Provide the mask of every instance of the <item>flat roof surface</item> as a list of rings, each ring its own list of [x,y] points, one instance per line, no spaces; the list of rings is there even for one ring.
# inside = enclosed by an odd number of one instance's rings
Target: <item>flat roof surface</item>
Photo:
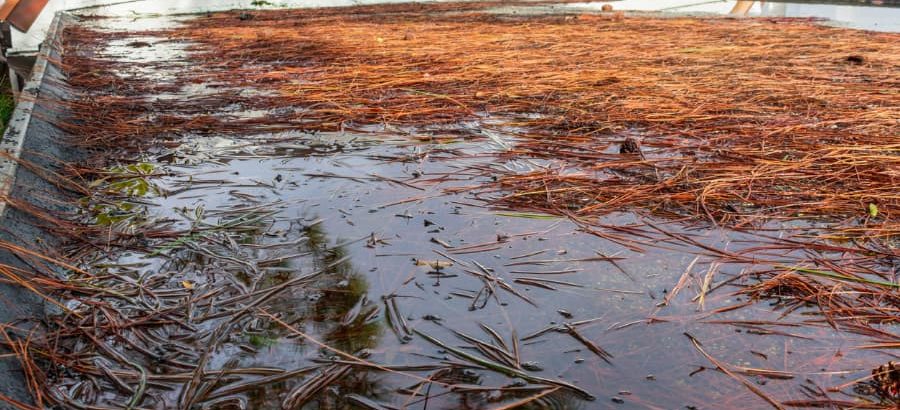
[[[187,15],[145,14],[68,21],[62,61],[67,72],[39,85],[43,106],[60,115],[40,115],[66,132],[65,141],[90,150],[72,171],[97,191],[74,200],[68,252],[88,273],[78,291],[65,295],[65,308],[84,314],[60,318],[46,339],[66,350],[76,372],[60,372],[59,386],[102,377],[104,390],[65,388],[66,399],[113,406],[182,407],[225,400],[251,408],[296,407],[315,399],[333,405],[487,408],[533,399],[551,407],[637,406],[763,408],[768,400],[802,403],[810,387],[839,389],[822,400],[876,401],[877,392],[859,393],[852,383],[888,360],[892,321],[893,252],[880,242],[894,221],[892,117],[892,67],[898,66],[897,35],[824,27],[813,22],[778,19],[667,18],[546,7],[528,15],[520,8],[411,7],[232,12]],[[860,242],[831,237],[834,232],[866,238]],[[54,86],[75,94],[54,97]]]

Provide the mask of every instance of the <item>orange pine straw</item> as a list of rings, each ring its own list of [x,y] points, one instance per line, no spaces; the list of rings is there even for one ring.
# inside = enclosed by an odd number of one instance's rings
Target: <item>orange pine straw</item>
[[[254,18],[242,23],[235,13],[218,13],[171,30],[127,35],[158,35],[191,42],[193,67],[180,82],[220,84],[235,89],[250,88],[267,94],[265,98],[241,97],[230,91],[152,108],[162,115],[150,121],[143,110],[122,109],[134,105],[129,95],[108,95],[98,91],[123,88],[157,93],[175,85],[110,84],[117,76],[103,76],[105,60],[73,56],[64,60],[73,88],[92,91],[91,97],[64,104],[80,122],[60,124],[83,146],[137,145],[154,135],[196,133],[245,134],[296,129],[334,131],[379,124],[406,129],[413,138],[440,124],[448,134],[489,141],[482,130],[501,134],[512,143],[510,149],[496,154],[499,161],[534,157],[550,161],[549,167],[528,173],[494,170],[498,181],[480,188],[485,192],[502,192],[496,203],[509,208],[593,216],[629,208],[664,214],[698,217],[733,226],[755,226],[773,218],[858,219],[862,222],[835,226],[834,236],[887,238],[900,233],[896,217],[900,196],[897,192],[900,146],[895,119],[900,117],[900,101],[892,91],[900,87],[900,35],[825,27],[806,20],[774,19],[625,18],[618,14],[510,16],[479,12],[497,3],[433,6],[387,5],[345,9],[311,9],[254,13]],[[294,112],[261,118],[225,118],[203,114],[237,104],[247,109],[295,108]],[[72,27],[67,32],[67,45],[77,48],[99,43],[113,34]],[[618,152],[628,138],[640,145],[636,154]],[[466,121],[477,123],[477,127],[460,127]]]

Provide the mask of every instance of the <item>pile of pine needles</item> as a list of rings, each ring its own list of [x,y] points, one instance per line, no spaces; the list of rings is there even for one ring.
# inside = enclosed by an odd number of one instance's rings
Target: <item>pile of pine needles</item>
[[[78,121],[69,128],[88,146],[134,144],[150,136],[290,130],[344,130],[371,124],[390,125],[415,136],[443,123],[454,133],[479,138],[494,132],[514,142],[500,158],[545,158],[549,163],[531,172],[497,172],[500,205],[589,217],[634,207],[660,213],[700,217],[731,226],[757,225],[767,220],[793,218],[839,220],[844,224],[832,227],[834,237],[889,237],[898,234],[896,183],[900,161],[896,119],[900,116],[895,73],[900,66],[898,35],[831,28],[804,21],[665,18],[625,18],[619,14],[510,17],[470,11],[489,4],[471,4],[451,14],[452,6],[376,6],[349,13],[329,9],[280,12],[224,13],[189,21],[186,27],[156,34],[193,43],[189,76],[145,86],[102,73],[109,60],[93,57],[66,59],[72,87],[110,90],[112,95],[69,104]],[[185,84],[204,83],[221,90],[180,101],[153,101],[132,95],[176,89]],[[103,41],[117,34],[73,28],[66,33],[74,48]],[[229,115],[228,107],[250,110],[293,107],[262,119]],[[185,118],[167,112],[200,114]],[[240,93],[247,87],[259,93]]]

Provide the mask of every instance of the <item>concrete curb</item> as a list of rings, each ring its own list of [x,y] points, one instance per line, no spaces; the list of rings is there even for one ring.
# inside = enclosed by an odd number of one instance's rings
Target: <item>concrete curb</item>
[[[48,42],[53,41],[57,38],[62,19],[62,13],[56,13],[47,37],[38,54],[31,76],[19,96],[17,105],[12,115],[7,128],[0,141],[0,150],[10,155],[12,158],[0,158],[0,198],[5,198],[9,196],[15,183],[18,164],[24,142],[31,120],[33,110],[39,94],[49,60],[50,47]],[[7,206],[6,200],[0,200],[0,218],[5,217]]]

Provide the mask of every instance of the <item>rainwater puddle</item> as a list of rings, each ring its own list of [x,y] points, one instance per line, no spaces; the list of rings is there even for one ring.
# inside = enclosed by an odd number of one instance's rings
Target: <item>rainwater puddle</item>
[[[786,337],[753,327],[753,321],[777,320],[779,314],[761,306],[713,316],[711,312],[743,302],[724,281],[740,272],[741,266],[711,264],[682,251],[647,248],[643,253],[581,231],[567,219],[494,211],[464,192],[448,196],[443,190],[467,186],[481,178],[456,175],[454,161],[395,162],[379,159],[413,157],[420,151],[450,147],[378,145],[320,152],[256,153],[251,159],[240,153],[223,154],[192,166],[158,164],[170,175],[153,181],[168,197],[150,199],[149,216],[185,227],[198,220],[222,228],[173,244],[164,256],[129,255],[115,261],[119,264],[148,263],[132,273],[147,280],[162,275],[174,291],[198,295],[220,289],[233,297],[273,287],[321,271],[304,286],[289,287],[260,305],[260,311],[232,326],[209,351],[209,368],[275,368],[289,371],[328,362],[341,351],[365,356],[367,361],[397,368],[397,373],[357,370],[333,383],[311,408],[346,405],[350,393],[395,406],[425,407],[424,392],[413,394],[419,381],[409,373],[446,382],[507,388],[526,381],[489,371],[428,341],[416,331],[469,353],[478,353],[473,338],[515,356],[530,375],[572,383],[600,400],[592,403],[576,392],[563,389],[549,401],[554,408],[665,407],[674,401],[700,407],[705,403],[756,401],[739,386],[727,383],[693,347],[685,332],[697,338],[717,359],[748,368],[789,369],[826,384],[848,374],[832,374],[833,346],[853,342],[836,338],[825,328],[786,326]],[[434,383],[429,390],[429,408],[483,408],[515,401],[521,394],[474,390],[456,395]],[[178,340],[201,354],[198,337],[217,330],[228,318],[215,319],[216,307],[198,303],[193,332],[174,328],[159,337]],[[243,392],[251,408],[276,408],[303,379],[299,377]],[[752,238],[724,230],[689,232],[712,247]],[[564,328],[566,323],[580,323],[576,331],[611,355],[603,359]],[[717,277],[702,307],[696,302],[701,280],[711,268]],[[693,281],[663,306],[671,288],[688,268]],[[627,213],[609,216],[608,223],[625,226],[640,219]],[[755,383],[793,385],[804,381],[757,378]],[[867,354],[847,351],[842,370],[855,356],[863,363]],[[745,327],[703,322],[717,320],[746,321]],[[161,400],[175,406],[177,389]],[[452,149],[477,150],[475,145],[462,143]]]

